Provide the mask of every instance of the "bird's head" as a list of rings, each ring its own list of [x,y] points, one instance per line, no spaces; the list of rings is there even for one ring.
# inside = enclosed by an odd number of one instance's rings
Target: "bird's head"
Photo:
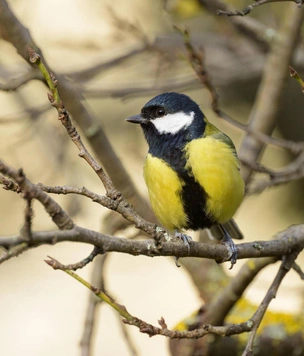
[[[203,114],[198,105],[186,95],[173,92],[169,92],[158,95],[145,104],[140,113],[127,119],[128,122],[140,124],[148,141],[151,136],[162,136],[166,135],[173,136],[177,135],[186,137],[187,136],[189,140],[202,136],[206,125]]]

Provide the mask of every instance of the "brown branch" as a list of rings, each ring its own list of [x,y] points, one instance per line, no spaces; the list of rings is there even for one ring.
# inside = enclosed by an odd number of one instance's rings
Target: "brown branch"
[[[18,184],[12,180],[5,177],[1,175],[0,176],[0,184],[4,185],[3,186],[3,189],[8,190],[10,190],[17,193],[21,193],[21,190]]]
[[[192,331],[185,331],[171,330],[167,328],[167,325],[163,317],[158,321],[160,327],[154,326],[132,315],[127,311],[126,307],[116,302],[100,289],[93,286],[71,271],[67,270],[65,272],[77,280],[92,291],[100,299],[108,304],[120,314],[123,319],[121,320],[126,324],[136,326],[141,333],[147,334],[151,337],[156,335],[160,335],[168,337],[172,339],[194,339],[202,337],[208,334],[213,334],[221,336],[229,336],[246,332],[251,331],[254,324],[250,321],[243,323],[233,325],[221,326],[213,326],[208,324],[204,325],[201,329],[197,329]],[[50,256],[49,260],[44,261],[54,269],[60,269],[61,263]]]
[[[156,232],[156,225],[142,218],[133,208],[122,196],[116,197],[112,199],[106,196],[100,195],[91,191],[84,187],[82,188],[75,188],[67,186],[57,186],[53,187],[44,185],[39,182],[38,187],[42,190],[49,193],[60,194],[76,194],[84,196],[90,198],[94,202],[99,204],[109,209],[117,212],[129,222],[135,225],[135,227],[147,233],[152,236],[157,240],[161,237],[164,232],[160,227]]]
[[[30,193],[26,193],[25,195],[24,193],[24,198],[26,201],[26,207],[24,213],[24,223],[20,230],[20,234],[27,240],[31,243],[32,237],[32,222],[33,214],[32,203],[33,197]]]
[[[253,181],[249,186],[247,190],[247,195],[259,194],[267,188],[276,186],[288,183],[295,180],[298,180],[304,177],[304,150],[295,160],[283,168],[279,170],[273,170],[267,169],[259,164],[253,164],[250,162],[244,162],[247,164],[255,171],[258,171],[257,167],[264,168],[259,171],[265,173],[269,175],[268,179]]]
[[[222,325],[226,317],[235,304],[241,297],[244,292],[248,286],[256,276],[262,269],[268,265],[276,262],[278,258],[272,257],[267,258],[257,259],[252,259],[246,262],[242,267],[235,277],[233,277],[229,284],[223,289],[212,299],[210,303],[205,306],[206,312],[203,317],[204,322],[210,323],[214,325]]]
[[[304,280],[304,273],[299,265],[295,262],[294,263],[292,267],[295,272],[299,275],[302,280]]]
[[[93,331],[95,323],[95,319],[96,311],[98,305],[102,300],[96,298],[94,294],[90,294],[87,308],[86,317],[83,333],[81,340],[82,356],[89,356],[91,352],[92,346],[92,341]],[[104,266],[107,259],[108,254],[98,255],[93,264],[92,281],[92,285],[97,286],[100,290],[105,291]],[[126,220],[110,211],[103,219],[102,224],[102,230],[106,233],[112,235],[127,226]],[[129,348],[132,355],[136,356],[137,354],[136,348],[133,343],[130,336],[128,335],[128,331],[123,323],[120,323],[125,340]]]
[[[110,252],[119,252],[137,256],[142,255],[150,257],[163,256],[172,256],[180,258],[185,257],[195,257],[212,259],[220,263],[226,261],[229,254],[226,247],[221,244],[216,244],[200,243],[192,241],[189,249],[182,243],[170,235],[165,234],[166,241],[162,242],[161,250],[157,245],[155,240],[146,240],[142,241],[125,239],[120,237],[111,236],[77,226],[72,229],[67,230],[32,232],[32,240],[30,245],[24,243],[25,241],[21,235],[7,236],[0,236],[0,245],[8,250],[16,245],[23,244],[23,251],[45,244],[55,244],[61,242],[68,241],[81,242],[93,245],[100,248],[103,253]],[[238,259],[261,257],[279,257],[287,254],[295,250],[303,248],[304,244],[304,225],[292,226],[275,236],[275,240],[250,242],[236,245],[238,252]],[[13,255],[5,257],[4,261],[14,256]]]
[[[12,78],[4,84],[0,83],[0,91],[4,91],[8,92],[15,91],[18,89],[22,86],[33,80],[43,80],[43,77],[41,73],[36,69],[31,69],[18,77],[14,78]]]
[[[4,117],[0,117],[0,124],[14,124],[19,123],[22,121],[30,118],[33,121],[50,109],[50,105],[46,105],[42,105],[41,107],[35,108],[28,108],[24,111],[20,113],[16,114],[12,116],[11,115]]]
[[[37,186],[27,180],[26,181],[28,184],[35,192],[34,198],[40,200],[47,210],[46,205],[50,200],[52,214],[49,213],[54,220],[53,214],[54,216],[53,208],[56,212],[55,216],[59,224],[63,223],[67,219],[66,223],[68,227],[66,228],[71,228],[70,222],[73,222],[68,216],[53,199],[50,198],[44,191],[60,194],[66,194],[70,193],[79,194],[88,197],[94,201],[109,209],[117,212],[137,228],[147,233],[155,239],[157,246],[161,247],[160,239],[165,235],[165,231],[154,224],[143,219],[123,197],[119,195],[112,198],[106,196],[102,196],[92,192],[85,188],[80,189],[69,187],[50,187],[39,184]],[[27,192],[17,180],[18,175],[16,171],[0,161],[0,172],[9,176],[16,181],[23,193]],[[59,211],[60,212],[59,216],[56,215]],[[12,188],[16,188],[14,184]],[[63,219],[61,223],[61,218]]]
[[[252,355],[252,351],[254,339],[258,328],[260,324],[271,301],[275,298],[278,291],[280,285],[283,279],[293,266],[295,260],[299,254],[300,250],[293,252],[286,256],[284,256],[278,272],[269,289],[262,302],[253,316],[250,320],[253,322],[253,327],[249,337],[248,342],[242,356],[247,356]]]
[[[21,169],[18,171],[10,167],[0,160],[0,172],[4,175],[9,177],[15,181],[19,185],[20,189],[24,194],[28,194],[32,199],[36,199],[43,205],[45,209],[52,219],[55,224],[61,229],[72,229],[74,225],[73,221],[71,219],[65,211],[50,197],[27,179],[25,175]]]
[[[89,68],[77,71],[63,73],[64,77],[70,78],[80,83],[87,82],[92,79],[100,73],[102,72],[103,74],[108,70],[112,69],[113,67],[121,64],[126,61],[147,50],[146,44],[141,44],[123,54],[113,58],[106,62],[103,60],[99,63]]]
[[[123,319],[122,320],[125,324],[136,326],[140,332],[148,334],[151,337],[157,335],[165,336],[171,339],[195,339],[200,338],[208,334],[213,334],[221,336],[229,336],[251,331],[248,343],[243,355],[245,356],[251,355],[253,342],[256,331],[257,330],[271,300],[275,297],[279,287],[283,279],[293,265],[296,258],[300,250],[299,249],[284,257],[278,273],[267,293],[263,301],[256,311],[252,318],[247,321],[242,323],[222,326],[215,326],[208,324],[203,325],[202,328],[189,331],[169,330],[163,316],[158,322],[160,327],[154,326],[132,315],[128,312],[126,307],[116,302],[100,289],[93,286],[84,280],[79,276],[70,271],[65,271],[70,275],[92,291],[98,298],[107,303],[118,312]],[[62,264],[51,257],[46,263],[55,269]]]
[[[154,219],[151,210],[145,200],[141,198],[136,189],[128,174],[112,148],[108,139],[105,134],[99,121],[94,118],[88,111],[83,103],[84,96],[77,90],[74,84],[67,81],[62,77],[54,74],[60,83],[60,93],[61,97],[69,111],[81,129],[87,139],[90,143],[96,155],[103,164],[104,168],[112,179],[115,187],[135,206],[150,220]],[[46,67],[49,68],[39,48],[34,42],[28,29],[21,24],[12,11],[5,0],[0,0],[0,29],[3,39],[11,43],[16,49],[19,54],[28,62],[28,55],[27,51],[28,47],[33,48],[40,56]]]
[[[187,51],[188,55],[189,62],[197,75],[200,82],[206,87],[209,92],[211,96],[211,106],[214,112],[219,115],[218,100],[218,95],[213,85],[205,66],[205,57],[204,52],[201,47],[199,51],[195,48],[190,40],[190,36],[188,30],[182,30],[178,27],[174,27],[183,35],[184,44]]]
[[[268,3],[281,2],[294,2],[298,5],[299,9],[303,3],[303,0],[255,0],[255,2],[254,3],[249,5],[242,10],[228,11],[222,10],[218,10],[217,13],[218,15],[237,16],[245,16],[251,12],[254,8]]]
[[[247,18],[231,17],[230,22],[238,32],[240,35],[245,36],[254,43],[264,52],[269,49],[269,43],[271,40],[271,36],[268,35],[269,31],[269,27],[260,22],[256,19],[248,17]],[[219,0],[198,0],[202,7],[211,13],[218,14],[218,11],[228,12],[231,11],[229,5]],[[272,31],[275,33],[275,30]]]
[[[69,264],[63,265],[65,264],[59,264],[55,266],[55,264],[53,267],[54,269],[69,270],[75,271],[84,267],[89,263],[92,262],[97,255],[103,252],[102,249],[99,248],[95,246],[93,250],[90,254],[90,255],[78,262],[73,264]]]
[[[250,125],[246,125],[238,122],[232,118],[219,108],[219,100],[217,92],[206,69],[203,50],[197,50],[190,40],[190,36],[188,32],[177,28],[177,29],[183,36],[184,40],[184,44],[187,50],[189,61],[201,84],[209,91],[211,98],[211,106],[214,112],[221,118],[251,135],[259,142],[270,144],[287,149],[296,154],[304,150],[304,143],[277,139],[273,138],[254,129]],[[247,157],[242,159],[242,162],[244,162],[256,171],[261,171],[262,166],[254,161],[248,161]],[[264,173],[268,173],[272,171],[264,167],[262,171]]]
[[[80,344],[81,346],[81,356],[91,356],[92,343],[93,329],[95,324],[95,320],[96,310],[98,305],[103,302],[101,299],[96,298],[96,297],[92,292],[89,296],[89,301],[87,306],[85,322],[82,335]],[[92,285],[97,286],[98,289],[104,291],[104,265],[106,261],[108,254],[100,255],[95,259],[93,269],[91,281]]]
[[[278,32],[277,40],[273,42],[272,48],[264,68],[262,81],[259,88],[254,105],[250,114],[249,121],[249,126],[252,130],[262,132],[270,136],[275,127],[277,115],[279,111],[282,100],[283,91],[286,83],[288,74],[287,69],[293,55],[299,35],[300,28],[303,21],[304,11],[293,6],[290,6],[284,19],[284,22]],[[254,137],[249,134],[244,139],[239,150],[239,157],[248,161],[256,162],[263,149],[263,144]],[[244,179],[247,183],[251,180],[252,171],[249,167],[243,167],[242,171]]]

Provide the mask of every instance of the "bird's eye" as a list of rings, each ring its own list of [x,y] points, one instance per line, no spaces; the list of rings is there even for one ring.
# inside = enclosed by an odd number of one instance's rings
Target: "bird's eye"
[[[157,117],[161,117],[165,115],[165,110],[162,108],[158,108],[156,111],[156,115]]]

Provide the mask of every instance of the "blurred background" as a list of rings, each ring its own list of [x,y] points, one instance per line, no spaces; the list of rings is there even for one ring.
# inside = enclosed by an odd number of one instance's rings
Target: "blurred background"
[[[266,50],[234,29],[228,17],[217,17],[198,1],[190,0],[153,1],[127,0],[108,1],[58,0],[10,0],[8,4],[21,23],[27,27],[52,69],[57,73],[63,74],[74,89],[82,93],[83,103],[88,111],[102,126],[112,146],[142,196],[147,200],[147,192],[142,175],[142,168],[147,148],[139,128],[125,122],[126,117],[137,114],[150,97],[166,91],[179,91],[192,97],[200,106],[209,120],[230,136],[238,148],[245,133],[216,116],[210,108],[210,93],[202,87],[188,61],[180,34],[173,29],[173,25],[188,29],[196,46],[204,48],[207,68],[219,94],[221,108],[236,120],[246,123],[254,101],[267,55]],[[79,261],[91,252],[91,246],[73,243],[62,243],[54,246],[41,246],[1,265],[0,281],[1,329],[0,343],[1,355],[9,356],[64,355],[81,355],[80,346],[90,292],[63,273],[54,271],[42,261],[49,255],[66,264]],[[46,185],[64,185],[87,188],[101,194],[104,190],[94,173],[78,155],[77,149],[68,138],[46,96],[47,89],[39,80],[33,80],[14,91],[0,91],[0,157],[10,166],[23,168],[28,178],[34,183],[41,182]],[[155,325],[162,315],[170,328],[199,308],[202,303],[197,287],[184,266],[178,269],[172,258],[157,258],[137,257],[121,254],[110,254],[105,265],[104,277],[107,289],[118,302],[125,305],[132,314]],[[268,239],[292,224],[303,223],[303,180],[299,180],[246,198],[235,217],[247,241]],[[119,318],[108,306],[102,304],[98,310],[94,332],[92,355],[132,355],[124,336]],[[303,96],[296,81],[288,78],[274,136],[282,138],[303,141]],[[108,211],[83,197],[75,196],[54,196],[78,225],[104,232],[102,220]],[[24,201],[16,194],[0,189],[0,235],[16,234],[23,223]],[[292,271],[285,280],[270,308],[288,313],[298,313],[303,307],[304,288],[298,275]],[[13,46],[4,40],[0,40],[0,83],[4,85],[30,71],[30,67],[16,52]],[[292,4],[266,4],[254,10],[249,16],[268,27],[269,44],[273,33]],[[133,327],[127,327],[139,355],[170,355],[167,339],[160,337],[148,338]],[[246,291],[246,296],[251,302],[260,303],[276,273],[278,264],[264,269]],[[288,152],[276,147],[267,147],[262,158],[263,163],[272,168],[282,167],[295,158]],[[55,228],[41,206],[35,201],[34,230],[47,230]],[[299,74],[304,68],[301,53],[304,44],[301,40],[295,60]],[[89,281],[93,268],[92,263],[78,273]],[[234,275],[244,262],[239,260],[234,269],[228,272],[229,263],[221,266],[229,275]],[[248,2],[240,0],[226,1],[234,8],[242,9]],[[303,265],[303,254],[297,262]]]

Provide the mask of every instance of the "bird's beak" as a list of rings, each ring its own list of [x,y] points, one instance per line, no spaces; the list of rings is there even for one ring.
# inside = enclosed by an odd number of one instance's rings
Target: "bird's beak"
[[[147,120],[143,118],[141,114],[137,114],[139,115],[135,115],[128,118],[125,120],[131,123],[139,124],[143,124],[147,122]]]

